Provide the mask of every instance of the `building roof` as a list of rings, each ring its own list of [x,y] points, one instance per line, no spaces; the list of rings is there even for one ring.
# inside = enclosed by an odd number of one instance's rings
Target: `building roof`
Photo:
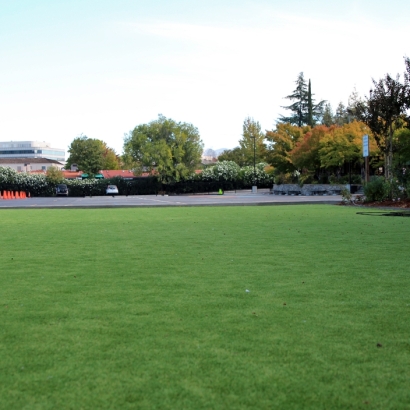
[[[32,164],[42,164],[46,163],[53,164],[63,165],[62,163],[56,160],[52,160],[47,158],[29,158],[25,157],[9,158],[5,157],[7,158],[2,157],[4,158],[0,158],[0,165],[3,164],[19,164],[23,163]]]
[[[99,172],[103,175],[104,179],[115,178],[113,177],[131,178],[135,178],[133,171],[129,170],[102,170]]]
[[[84,173],[81,171],[74,171],[68,170],[64,170],[62,171],[64,179],[74,179],[81,178],[81,175]]]

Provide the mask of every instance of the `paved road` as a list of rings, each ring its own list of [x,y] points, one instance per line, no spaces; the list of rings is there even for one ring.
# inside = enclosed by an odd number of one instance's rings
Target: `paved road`
[[[224,206],[265,205],[306,204],[336,204],[341,202],[341,196],[298,196],[276,195],[269,194],[269,192],[260,190],[257,194],[253,194],[249,191],[227,192],[223,195],[212,195],[204,194],[169,196],[141,195],[135,196],[118,196],[114,197],[108,196],[82,197],[54,197],[46,198],[40,197],[25,199],[6,200],[0,199],[0,209],[15,208],[102,208],[137,207],[192,206]]]

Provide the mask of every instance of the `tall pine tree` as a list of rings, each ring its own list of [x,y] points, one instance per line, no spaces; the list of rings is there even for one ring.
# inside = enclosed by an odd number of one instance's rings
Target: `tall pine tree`
[[[325,101],[321,101],[317,104],[315,104],[311,88],[311,83],[310,78],[308,85],[305,80],[303,72],[301,72],[296,81],[296,88],[291,95],[286,96],[285,98],[295,102],[290,105],[281,107],[291,111],[292,115],[288,116],[288,117],[281,115],[280,120],[282,122],[286,122],[300,127],[304,125],[308,125],[312,126],[321,120],[323,113]]]
[[[304,124],[306,124],[306,120],[307,98],[308,91],[306,81],[305,81],[303,72],[300,72],[298,77],[296,81],[296,87],[292,94],[285,97],[285,98],[295,102],[288,106],[281,106],[285,109],[291,111],[292,115],[288,117],[281,115],[280,121],[301,127]]]

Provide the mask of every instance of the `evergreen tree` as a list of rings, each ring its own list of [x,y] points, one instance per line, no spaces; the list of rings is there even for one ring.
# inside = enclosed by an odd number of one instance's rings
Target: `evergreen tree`
[[[348,122],[356,121],[360,121],[360,117],[357,112],[355,107],[363,102],[356,89],[357,88],[354,88],[348,99],[348,105],[346,109],[346,113],[348,120]]]
[[[404,78],[405,96],[404,102],[406,109],[410,110],[410,58],[405,58],[405,68],[406,70],[404,74]],[[407,128],[410,128],[410,116],[408,112],[408,111],[407,112],[406,120],[407,124]]]
[[[341,102],[340,102],[337,107],[334,119],[334,123],[339,126],[342,126],[348,123],[349,123],[349,119],[347,111],[345,105]]]
[[[280,120],[300,127],[306,123],[307,98],[308,92],[307,85],[304,76],[303,72],[300,72],[298,77],[296,81],[296,88],[291,95],[286,96],[285,98],[295,102],[288,106],[283,106],[281,107],[292,112],[292,116],[286,117],[281,115]]]
[[[328,126],[328,127],[334,124],[334,117],[332,108],[330,103],[326,103],[324,106],[324,109],[322,118],[321,123],[324,125]]]
[[[306,125],[312,126],[322,119],[325,101],[321,101],[317,104],[314,103],[313,95],[311,91],[311,83],[310,78],[307,86],[303,72],[301,72],[296,81],[296,88],[291,95],[286,96],[285,98],[295,102],[288,106],[281,106],[293,113],[287,117],[281,115],[280,121],[301,127],[301,126]]]
[[[308,110],[307,125],[313,127],[314,124],[313,119],[313,105],[312,100],[311,85],[311,81],[309,78],[308,89]]]

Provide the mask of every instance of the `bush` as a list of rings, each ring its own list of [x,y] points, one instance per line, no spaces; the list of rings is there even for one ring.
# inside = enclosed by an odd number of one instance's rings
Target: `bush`
[[[280,173],[274,176],[274,183],[278,185],[285,184],[299,183],[298,182],[298,176],[293,175],[292,173],[288,173],[284,174],[285,173]]]
[[[367,202],[379,201],[383,201],[385,199],[389,197],[389,193],[390,187],[383,177],[372,177],[370,181],[364,186],[364,192]]]
[[[201,175],[203,181],[214,181],[235,182],[237,179],[240,171],[240,167],[236,163],[232,161],[223,161],[215,164],[214,166],[204,169]]]
[[[350,203],[352,198],[352,194],[351,194],[349,189],[345,188],[341,191],[342,198],[342,202],[345,203]]]
[[[270,186],[273,182],[273,178],[272,173],[268,173],[265,169],[267,165],[266,163],[260,163],[256,164],[255,171],[253,166],[246,166],[241,168],[239,176],[240,180],[244,187],[251,187],[254,183],[254,179],[256,179],[256,184],[260,187],[266,187]]]

